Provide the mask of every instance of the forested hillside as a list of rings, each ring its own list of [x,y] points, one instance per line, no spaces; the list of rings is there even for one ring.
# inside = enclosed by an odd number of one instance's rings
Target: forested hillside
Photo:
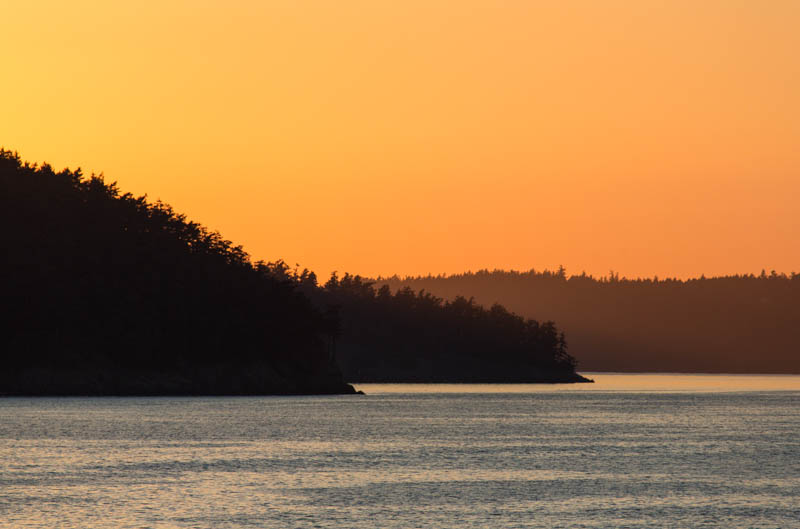
[[[0,225],[2,229],[2,317],[0,341],[3,368],[0,374],[0,393],[67,394],[194,394],[330,393],[353,392],[329,359],[327,344],[338,324],[313,306],[294,284],[273,276],[266,264],[251,264],[244,250],[172,210],[168,205],[123,193],[99,176],[84,177],[79,170],[54,171],[48,164],[40,167],[23,163],[16,154],[0,149]]]
[[[370,282],[360,277],[347,274],[340,278],[335,274],[323,285],[317,285],[315,276],[307,271],[299,273],[290,271],[284,267],[284,271],[300,284],[302,290],[318,304],[341,314],[341,331],[336,342],[335,353],[347,379],[356,382],[584,382],[588,380],[575,373],[577,362],[567,351],[565,337],[552,321],[540,322],[513,314],[497,303],[486,308],[460,295],[448,302],[427,292],[402,288],[393,293],[386,285],[378,289]]]
[[[500,303],[521,315],[542,320],[554,320],[566,334],[570,352],[579,359],[582,370],[628,371],[762,373],[800,373],[800,275],[771,273],[681,280],[673,279],[623,279],[612,273],[607,278],[594,278],[585,274],[569,276],[564,269],[554,272],[483,271],[447,276],[378,279],[376,285],[389,285],[393,291],[407,287],[425,290],[446,299],[453,299],[458,295],[474,296],[477,302],[484,304]]]
[[[349,381],[465,381],[563,382],[582,381],[555,325],[517,317],[498,305],[486,310],[465,297],[446,302],[428,294],[404,289],[394,295],[348,274],[319,286],[313,273],[290,271],[282,261],[253,263],[243,249],[173,210],[169,205],[124,193],[100,176],[23,163],[17,154],[0,149],[0,239],[4,252],[0,267],[3,294],[0,318],[0,394],[269,394],[354,392],[342,379],[340,363]]]

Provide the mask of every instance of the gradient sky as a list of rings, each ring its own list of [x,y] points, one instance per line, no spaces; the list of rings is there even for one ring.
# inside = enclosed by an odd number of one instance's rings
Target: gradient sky
[[[299,263],[325,276],[334,269],[369,275],[447,273],[487,267],[524,269],[566,266],[568,273],[679,276],[800,269],[800,1],[711,0],[695,1],[347,1],[60,1],[14,0],[2,3],[0,143],[28,160],[104,173],[124,190],[159,198],[245,247],[254,258]]]

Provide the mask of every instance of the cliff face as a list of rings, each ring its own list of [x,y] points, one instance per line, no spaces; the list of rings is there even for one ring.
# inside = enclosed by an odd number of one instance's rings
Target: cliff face
[[[48,166],[37,167],[22,163],[16,155],[0,149],[0,244],[4,255],[0,262],[2,297],[0,311],[0,394],[61,395],[353,393],[353,388],[343,382],[338,368],[331,364],[326,344],[338,323],[315,308],[293,283],[274,276],[268,266],[251,262],[242,249],[172,210],[169,206],[119,192],[116,186],[96,177],[85,178],[79,171],[54,171]]]

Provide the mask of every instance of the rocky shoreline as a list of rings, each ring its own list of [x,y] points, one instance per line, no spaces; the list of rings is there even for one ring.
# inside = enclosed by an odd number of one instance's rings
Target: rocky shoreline
[[[59,369],[27,368],[15,371],[4,371],[0,376],[0,395],[5,396],[244,396],[267,395],[329,395],[358,393],[352,385],[345,383],[336,371],[306,373],[301,376],[287,376],[266,365],[255,365],[244,368],[234,368],[226,366],[167,371],[136,370],[115,368]]]
[[[435,374],[428,374],[412,371],[394,372],[388,373],[384,371],[364,369],[358,374],[353,374],[347,378],[351,383],[422,383],[435,384],[439,383],[454,384],[552,384],[579,383],[595,383],[593,380],[574,372],[548,371],[543,370],[516,374],[510,373],[463,373],[451,375],[439,373]]]

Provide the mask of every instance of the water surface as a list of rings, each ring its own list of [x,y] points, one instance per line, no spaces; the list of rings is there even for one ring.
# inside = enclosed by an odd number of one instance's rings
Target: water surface
[[[368,396],[207,398],[0,398],[0,527],[207,528],[298,527],[414,527],[797,527],[800,519],[800,405],[800,377],[590,374],[598,383],[556,386],[518,385],[358,385]]]
[[[648,392],[742,392],[787,391],[800,392],[800,375],[750,375],[648,373],[639,374],[623,373],[581,372],[595,383],[559,384],[357,384],[358,388],[371,394],[396,393],[529,393],[578,391],[583,392],[625,391]]]

